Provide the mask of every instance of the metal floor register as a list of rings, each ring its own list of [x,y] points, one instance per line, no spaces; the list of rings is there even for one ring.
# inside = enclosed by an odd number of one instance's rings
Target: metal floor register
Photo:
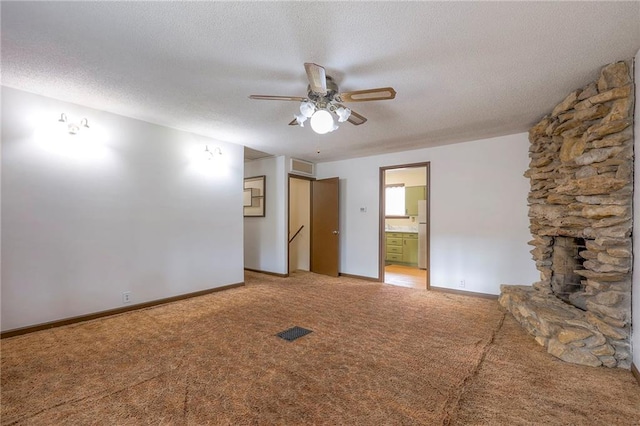
[[[313,331],[300,327],[297,326],[281,332],[277,334],[277,336],[288,341],[292,341],[297,339],[312,332]]]

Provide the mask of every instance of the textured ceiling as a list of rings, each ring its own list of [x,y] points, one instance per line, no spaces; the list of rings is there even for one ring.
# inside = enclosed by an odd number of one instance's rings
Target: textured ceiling
[[[601,65],[633,57],[640,47],[640,2],[159,2],[1,2],[2,84],[7,86],[231,142],[276,155],[284,154],[316,162],[446,144],[525,131],[569,92],[595,79]],[[248,100],[250,94],[306,96],[305,61],[323,65],[344,91],[390,86],[397,90],[396,100],[348,104],[370,121],[358,127],[346,123],[329,135],[316,135],[311,129],[288,126],[299,106],[294,102]]]

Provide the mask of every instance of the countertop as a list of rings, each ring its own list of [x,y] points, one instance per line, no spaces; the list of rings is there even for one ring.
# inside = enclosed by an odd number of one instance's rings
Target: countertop
[[[409,233],[418,233],[418,229],[417,227],[409,226],[388,226],[386,227],[385,228],[385,232]]]

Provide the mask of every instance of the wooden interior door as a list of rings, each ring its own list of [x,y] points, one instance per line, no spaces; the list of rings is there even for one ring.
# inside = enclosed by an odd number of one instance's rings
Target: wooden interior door
[[[312,272],[337,277],[339,272],[339,177],[312,181],[311,194],[312,203],[311,210],[311,261],[310,268]]]

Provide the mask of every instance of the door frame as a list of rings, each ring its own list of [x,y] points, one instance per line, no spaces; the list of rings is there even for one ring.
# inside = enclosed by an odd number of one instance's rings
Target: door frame
[[[426,189],[427,193],[426,198],[427,209],[426,214],[426,240],[427,248],[426,271],[426,289],[430,291],[430,274],[431,270],[430,265],[430,204],[431,185],[430,170],[430,162],[423,162],[419,163],[414,163],[398,165],[380,167],[379,176],[379,268],[379,282],[384,282],[385,270],[386,249],[385,232],[385,171],[390,170],[404,168],[418,168],[425,167]]]
[[[310,220],[310,227],[309,231],[311,240],[309,249],[310,271],[313,270],[313,202],[314,183],[328,179],[338,179],[338,186],[339,184],[339,177],[319,179],[315,177],[302,176],[294,173],[288,173],[287,188],[287,240],[286,248],[287,268],[287,278],[290,274],[290,245],[289,240],[290,236],[291,214],[290,216],[291,204],[291,179],[297,179],[309,181],[310,187],[310,210],[311,215]],[[337,276],[341,276],[339,261],[340,263],[339,242],[338,240],[338,265]],[[340,233],[340,228],[338,225],[338,236]],[[338,221],[340,213],[338,209]],[[339,201],[339,195],[338,197],[338,203]]]

